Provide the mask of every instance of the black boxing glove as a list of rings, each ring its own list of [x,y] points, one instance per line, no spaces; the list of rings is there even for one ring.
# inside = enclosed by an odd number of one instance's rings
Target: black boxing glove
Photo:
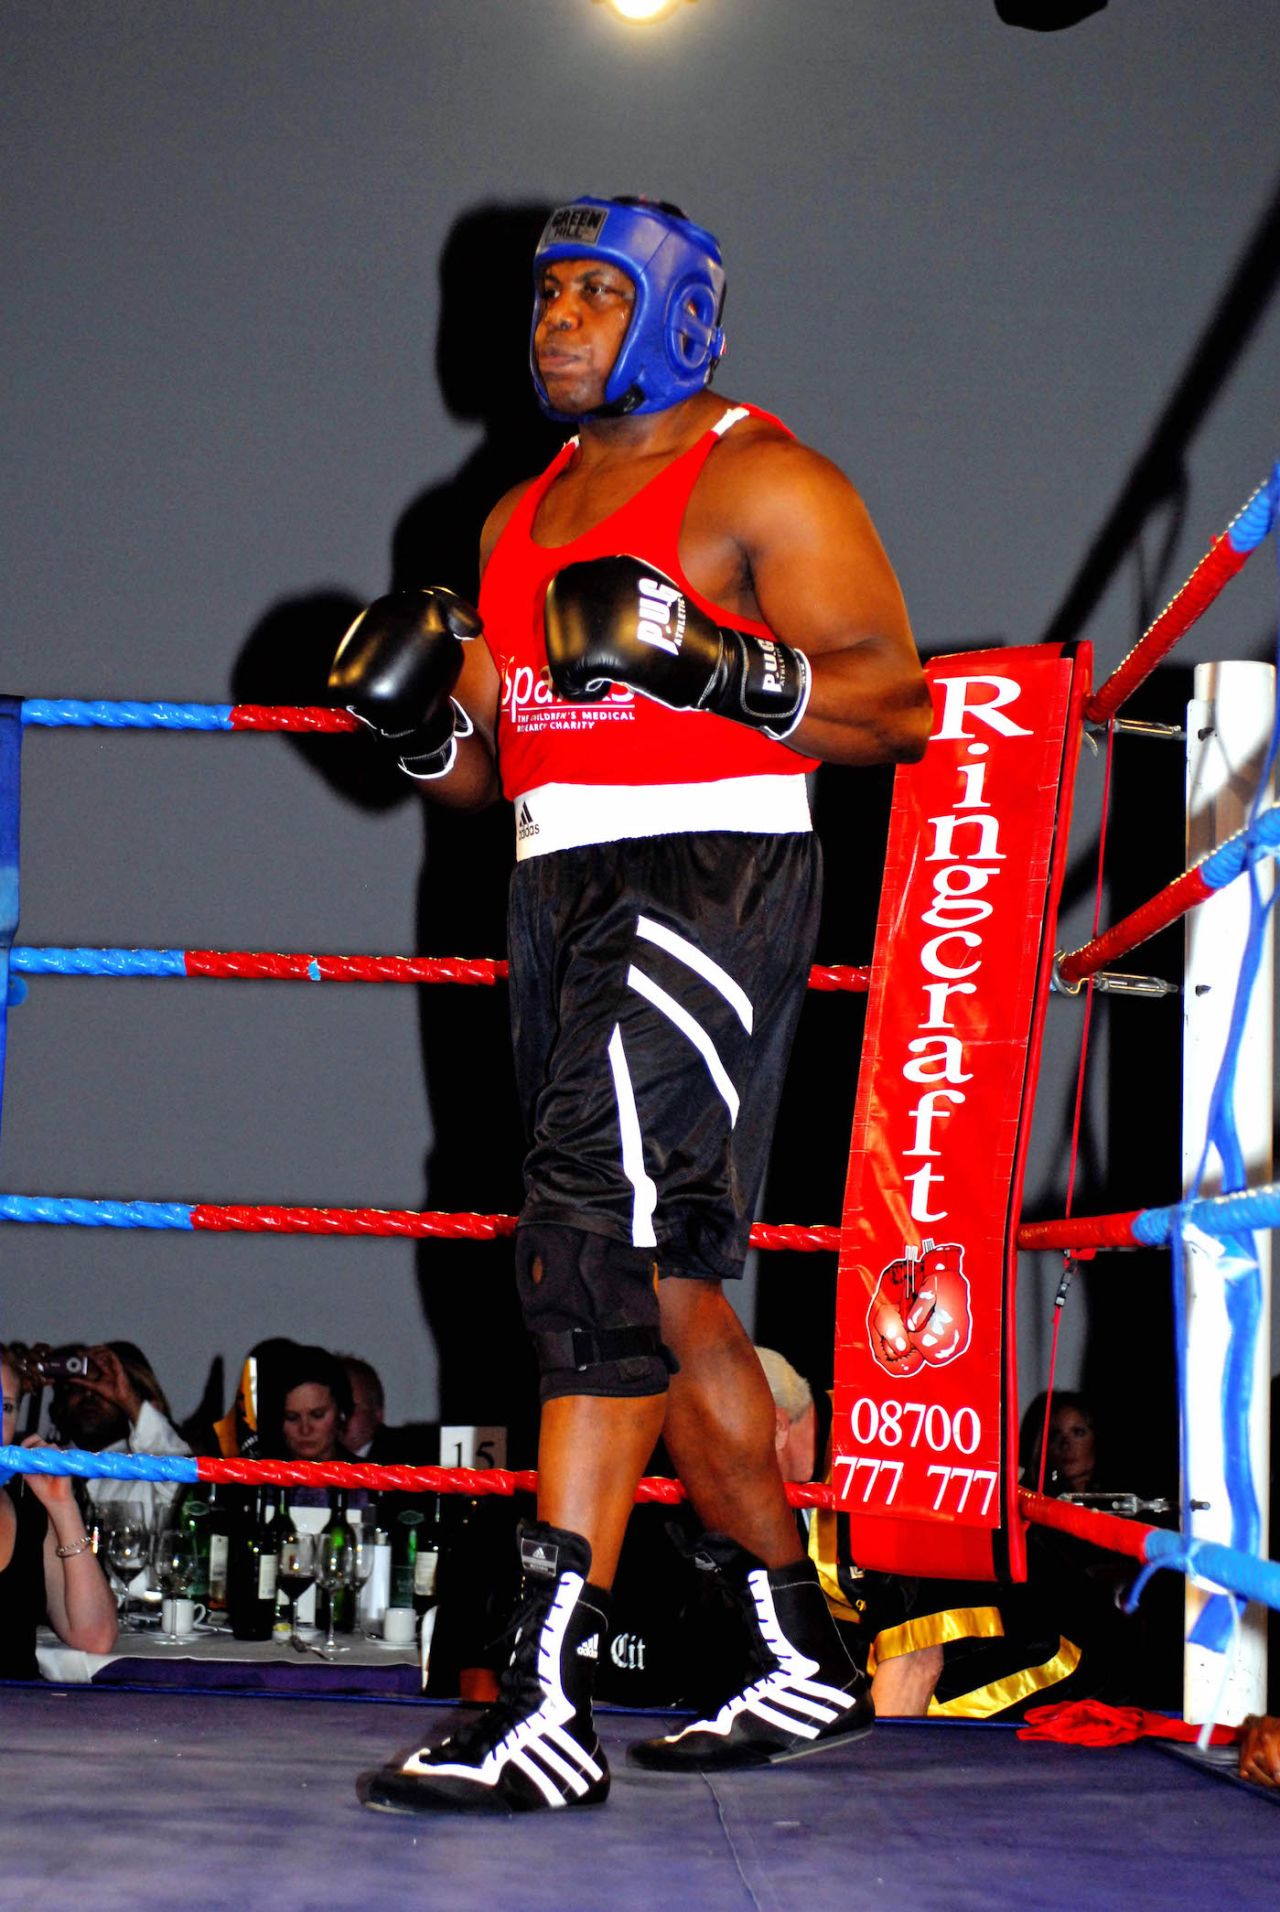
[[[713,623],[665,574],[631,556],[614,556],[570,564],[552,578],[545,602],[545,635],[551,679],[558,694],[570,701],[595,701],[605,696],[611,684],[620,682],[672,709],[712,711],[781,741],[801,722],[810,694],[810,670],[804,654],[783,643]]]
[[[350,712],[396,750],[400,768],[417,780],[431,780],[447,774],[456,759],[457,739],[472,733],[471,719],[451,695],[463,667],[463,643],[478,636],[484,626],[473,607],[447,587],[437,586],[397,592],[378,598],[358,615],[342,640],[329,673],[328,689]]]

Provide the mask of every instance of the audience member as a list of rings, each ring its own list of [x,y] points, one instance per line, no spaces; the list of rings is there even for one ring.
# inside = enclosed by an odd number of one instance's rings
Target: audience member
[[[818,1415],[813,1392],[809,1383],[781,1354],[770,1348],[758,1346],[756,1350],[768,1379],[775,1406],[775,1445],[784,1482],[811,1481],[816,1477],[818,1457],[817,1438]]]
[[[319,1346],[277,1344],[259,1366],[257,1414],[258,1452],[262,1458],[314,1462],[352,1462],[356,1457],[344,1440],[353,1405],[346,1371],[340,1359]],[[300,1486],[286,1489],[285,1503],[288,1508],[333,1508],[338,1491],[347,1510],[362,1517],[374,1498],[363,1489],[337,1490],[319,1486]]]
[[[1174,1712],[1181,1706],[1184,1598],[1181,1582],[1173,1574],[1158,1574],[1145,1586],[1135,1614],[1120,1614],[1137,1569],[1126,1556],[1108,1553],[1090,1543],[1035,1525],[1029,1533],[1033,1585],[1054,1589],[1054,1605],[1070,1635],[1092,1654],[1096,1675],[1089,1695]],[[1136,1498],[1142,1518],[1173,1527],[1178,1523],[1175,1480],[1165,1478],[1160,1445],[1135,1419],[1126,1438],[1118,1439],[1116,1421],[1104,1418],[1088,1395],[1076,1390],[1053,1390],[1046,1440],[1046,1393],[1038,1394],[1022,1416],[1019,1456],[1022,1485],[1037,1489],[1044,1443],[1044,1494],[1058,1498],[1083,1497],[1104,1510],[1128,1515]]]
[[[171,1456],[189,1456],[191,1448],[174,1427],[169,1404],[150,1363],[133,1341],[117,1340],[83,1349],[89,1364],[86,1374],[58,1380],[53,1387],[49,1416],[62,1444],[96,1453],[138,1453]],[[126,1502],[141,1507],[144,1520],[153,1531],[159,1527],[181,1491],[180,1484],[98,1478],[89,1483],[88,1492],[100,1512]]]
[[[1094,1486],[1097,1472],[1096,1432],[1093,1414],[1083,1397],[1077,1394],[1064,1394],[1055,1399],[1051,1412],[1048,1439],[1049,1467],[1057,1477],[1059,1493],[1086,1492]]]
[[[324,1349],[307,1347],[282,1363],[279,1378],[280,1396],[264,1401],[264,1414],[260,1425],[265,1456],[319,1462],[355,1459],[344,1438],[351,1411],[351,1394],[343,1365]]]
[[[385,1426],[385,1391],[379,1374],[368,1361],[353,1354],[345,1353],[337,1357],[345,1371],[352,1403],[346,1429],[346,1444],[358,1458],[377,1463],[389,1458],[381,1449],[386,1445],[387,1430]]]
[[[36,1679],[35,1627],[45,1618],[64,1643],[87,1652],[106,1653],[114,1646],[117,1634],[116,1603],[96,1558],[68,1477],[30,1475],[13,1479],[0,1490],[0,1679]],[[3,1390],[3,1442],[13,1442],[22,1384],[18,1369],[6,1350],[0,1348],[0,1380]],[[47,1445],[36,1435],[22,1442],[27,1447]]]
[[[1102,1491],[1097,1417],[1088,1396],[1076,1391],[1054,1391],[1049,1419],[1047,1453],[1043,1492],[1057,1496]],[[1019,1451],[1022,1485],[1037,1489],[1045,1430],[1046,1393],[1038,1394],[1023,1415]]]
[[[359,1356],[344,1353],[337,1356],[346,1373],[353,1403],[344,1438],[347,1446],[359,1458],[375,1464],[430,1465],[440,1460],[438,1426],[423,1423],[389,1427],[385,1421],[385,1394],[381,1377],[371,1363]]]

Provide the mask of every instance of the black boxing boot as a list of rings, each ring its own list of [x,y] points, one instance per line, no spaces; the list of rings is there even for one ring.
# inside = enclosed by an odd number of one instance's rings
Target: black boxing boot
[[[604,1803],[611,1777],[592,1722],[591,1697],[597,1663],[608,1637],[608,1595],[587,1583],[592,1549],[582,1536],[541,1523],[525,1522],[518,1531],[524,1582],[515,1621],[515,1643],[494,1704],[437,1746],[425,1746],[356,1782],[362,1803],[379,1810],[413,1813],[465,1810],[531,1811]]]
[[[864,1736],[875,1720],[868,1681],[849,1659],[831,1616],[812,1561],[805,1559],[771,1571],[725,1535],[707,1534],[698,1547],[699,1563],[717,1569],[745,1624],[747,1662],[741,1684],[716,1711],[668,1735],[630,1746],[628,1762],[653,1770],[704,1770],[779,1763]]]

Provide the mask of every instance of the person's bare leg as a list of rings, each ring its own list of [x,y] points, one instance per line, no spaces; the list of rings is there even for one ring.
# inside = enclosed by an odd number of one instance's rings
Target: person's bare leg
[[[669,1390],[664,1434],[674,1462],[707,1531],[700,1544],[700,1558],[720,1573],[722,1590],[740,1618],[727,1617],[727,1641],[739,1635],[737,1689],[715,1695],[705,1717],[628,1748],[628,1762],[655,1771],[708,1771],[767,1763],[864,1736],[875,1718],[866,1682],[846,1653],[786,1499],[774,1443],[774,1402],[756,1352],[717,1284],[670,1276],[659,1285],[664,1340],[682,1365]]]
[[[942,1645],[934,1645],[905,1653],[879,1663],[872,1680],[871,1692],[878,1717],[924,1717],[942,1671],[944,1655]]]
[[[538,1519],[583,1536],[592,1548],[591,1582],[605,1591],[611,1587],[636,1488],[661,1433],[667,1396],[661,1394],[637,1397],[562,1396],[543,1403],[540,1425]]]
[[[705,1528],[726,1534],[772,1569],[801,1559],[803,1550],[778,1467],[774,1439],[775,1418],[772,1394],[753,1345],[717,1282],[672,1277],[658,1284],[663,1338],[681,1366],[671,1381],[661,1431],[671,1458]]]

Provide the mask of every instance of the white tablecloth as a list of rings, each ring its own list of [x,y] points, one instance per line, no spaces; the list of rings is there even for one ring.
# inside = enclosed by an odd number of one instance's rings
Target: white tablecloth
[[[416,1644],[387,1646],[358,1635],[339,1636],[351,1649],[332,1662],[324,1662],[312,1653],[300,1655],[289,1645],[287,1635],[264,1642],[237,1641],[229,1631],[199,1631],[190,1641],[167,1643],[153,1630],[122,1632],[111,1655],[91,1654],[64,1646],[50,1629],[40,1629],[37,1639],[37,1659],[42,1676],[58,1683],[88,1683],[105,1668],[121,1660],[292,1664],[302,1668],[326,1665],[382,1667],[417,1664]],[[317,1633],[313,1638],[318,1645],[324,1636]]]

